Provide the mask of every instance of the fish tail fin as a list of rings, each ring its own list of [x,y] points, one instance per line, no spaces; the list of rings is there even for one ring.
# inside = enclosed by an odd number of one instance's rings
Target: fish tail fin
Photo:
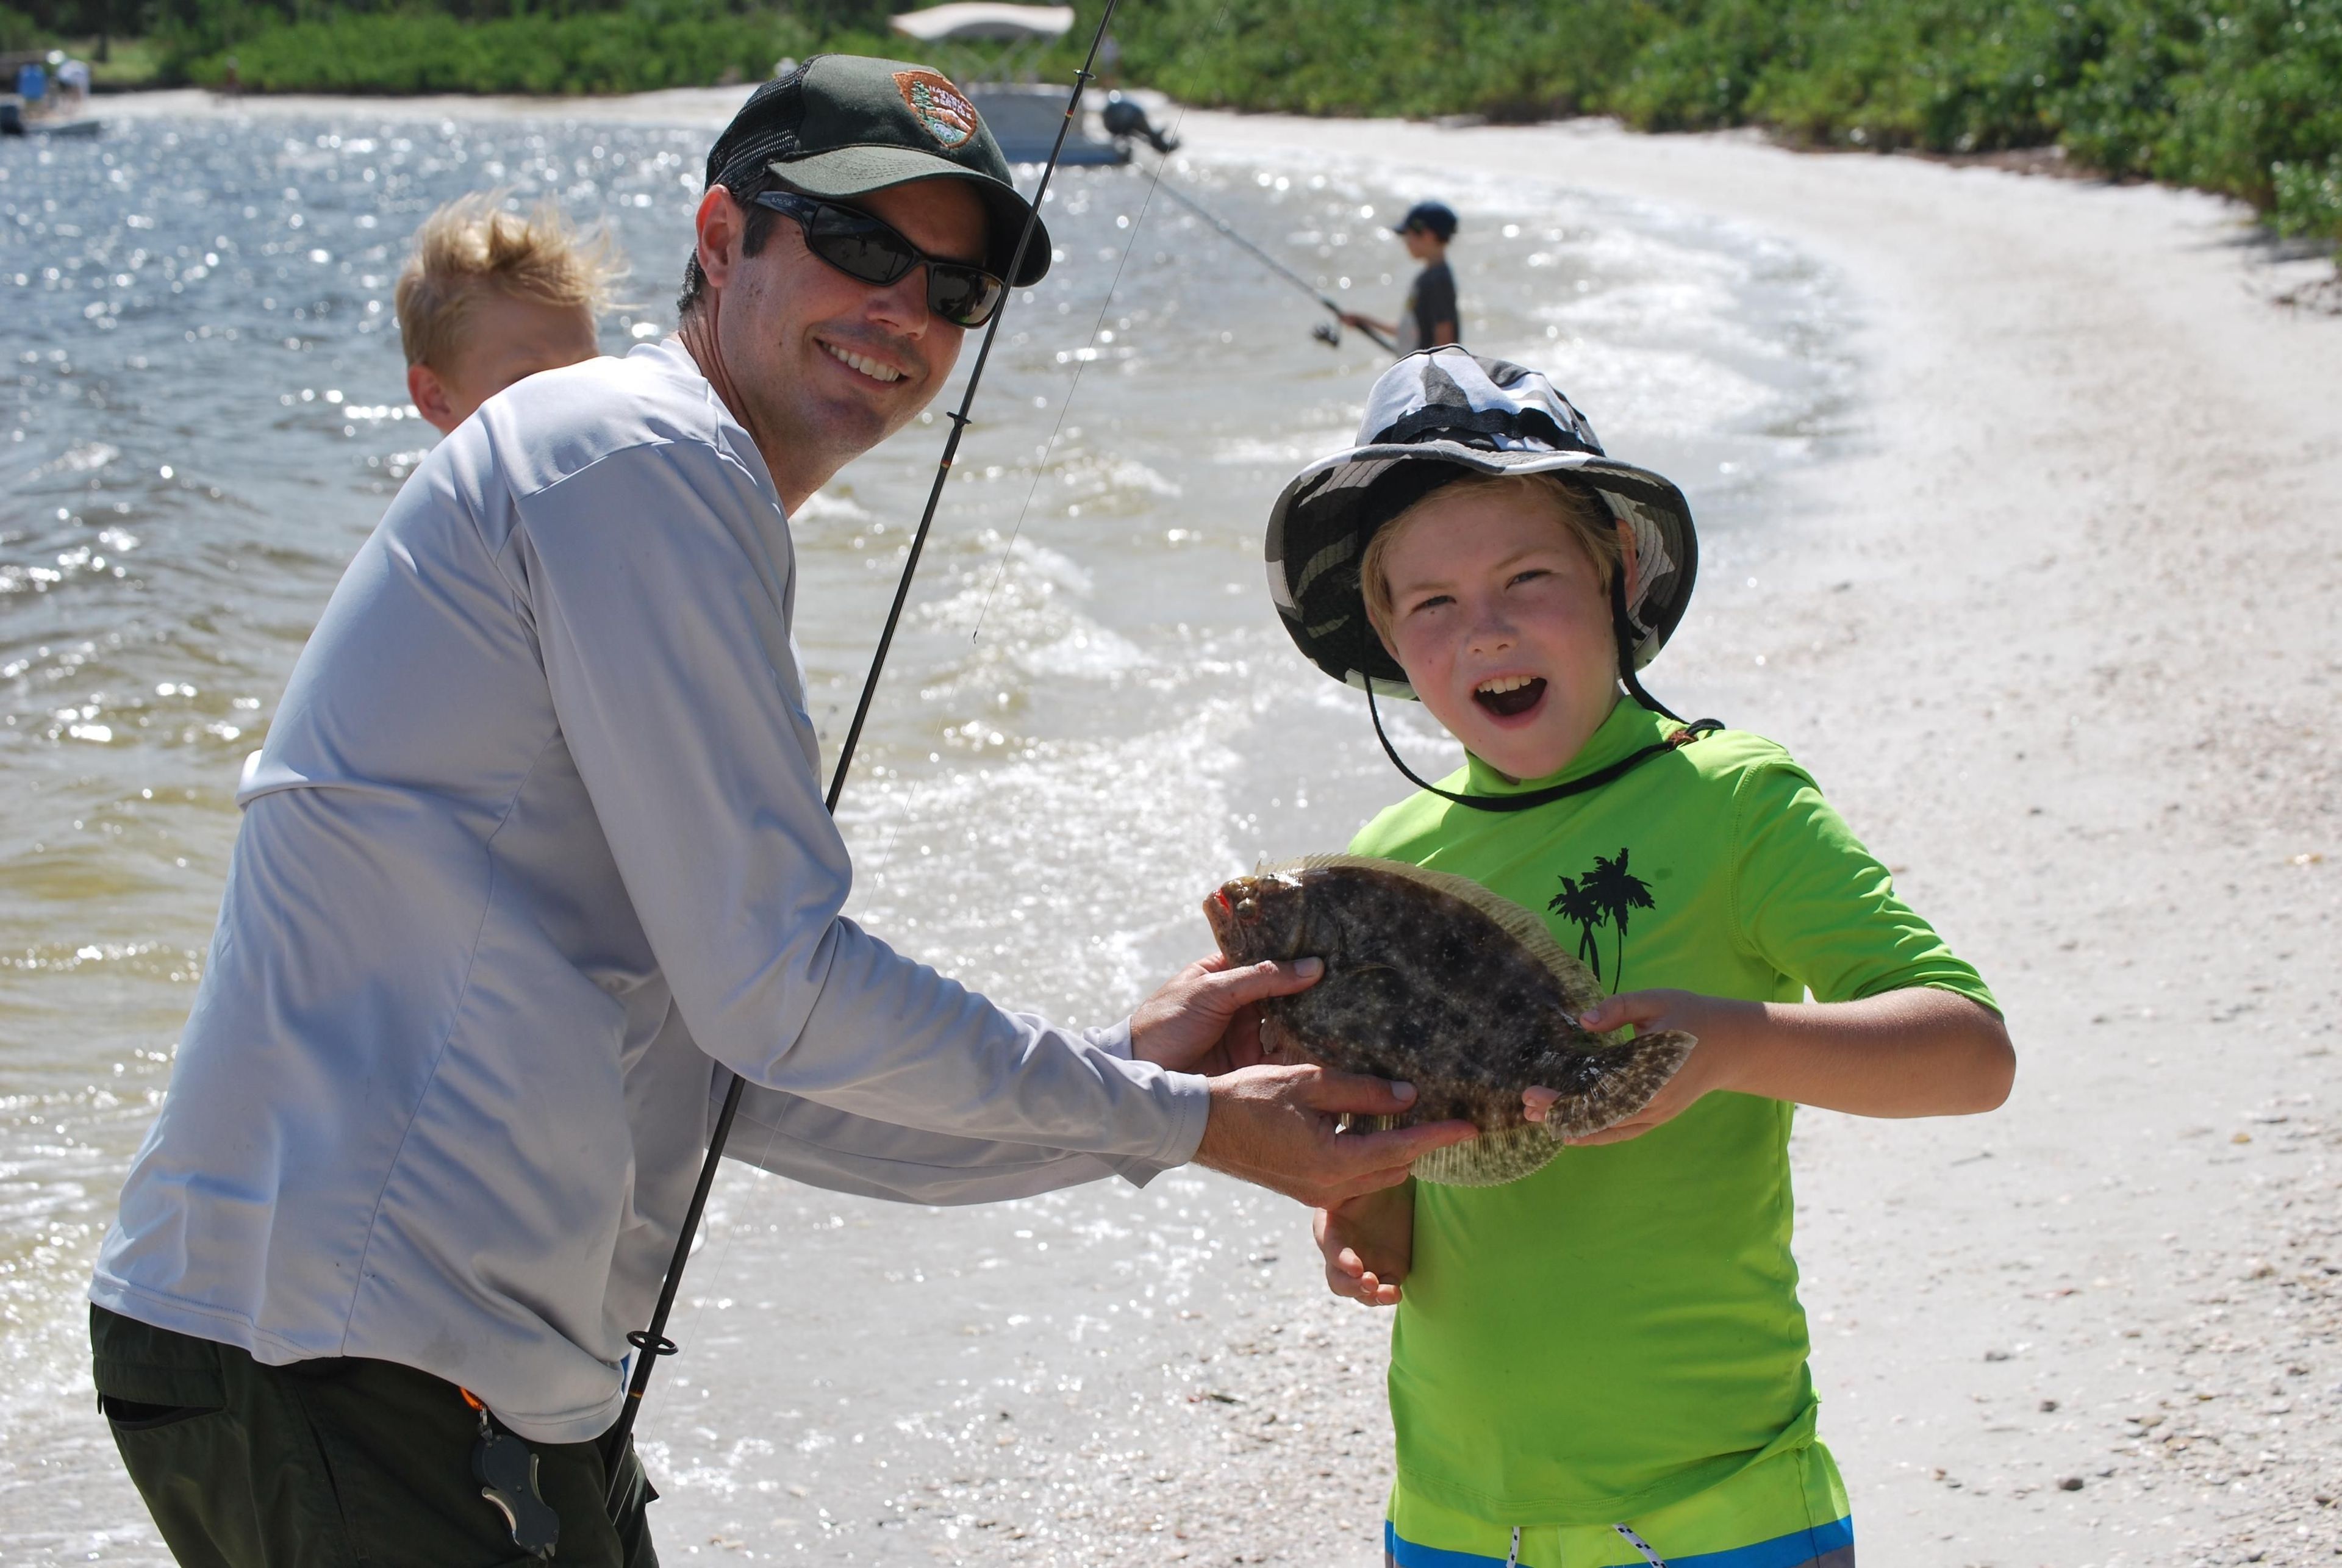
[[[1556,1141],[1586,1136],[1623,1122],[1646,1108],[1682,1065],[1696,1044],[1696,1036],[1679,1030],[1641,1035],[1602,1053],[1606,1069],[1597,1084],[1582,1094],[1564,1097],[1551,1107],[1543,1124],[1547,1134]]]

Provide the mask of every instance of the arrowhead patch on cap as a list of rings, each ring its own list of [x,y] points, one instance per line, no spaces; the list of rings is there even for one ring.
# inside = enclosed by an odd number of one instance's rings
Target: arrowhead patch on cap
[[[945,150],[955,150],[966,144],[978,130],[980,120],[973,105],[952,83],[936,72],[921,68],[894,72],[894,80],[905,102],[926,132]]]

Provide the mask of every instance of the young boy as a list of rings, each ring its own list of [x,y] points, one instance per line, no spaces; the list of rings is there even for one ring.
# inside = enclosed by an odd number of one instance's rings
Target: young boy
[[[616,274],[606,234],[581,242],[549,202],[525,216],[503,210],[497,193],[475,193],[446,203],[419,227],[395,295],[411,399],[424,418],[445,434],[452,431],[490,397],[529,375],[588,360],[598,353],[596,323]]]
[[[1362,330],[1370,329],[1397,341],[1402,352],[1460,344],[1460,312],[1454,276],[1446,259],[1446,251],[1458,227],[1458,218],[1449,205],[1433,199],[1415,205],[1394,229],[1412,258],[1425,265],[1411,285],[1398,323],[1387,323],[1356,313],[1344,313],[1340,318],[1345,325]]]
[[[1269,576],[1288,632],[1319,667],[1380,699],[1414,696],[1467,749],[1466,767],[1376,817],[1350,850],[1467,875],[1536,913],[1614,994],[1583,1022],[1591,1029],[1688,1030],[1700,1044],[1656,1102],[1625,1124],[1577,1141],[1532,1177],[1486,1189],[1413,1183],[1318,1213],[1316,1233],[1336,1293],[1396,1310],[1388,1385],[1398,1449],[1385,1541],[1394,1568],[1580,1568],[1667,1562],[1707,1568],[1852,1568],[1854,1533],[1842,1481],[1820,1441],[1794,1259],[1787,1143],[1797,1104],[1882,1117],[1964,1114],[1993,1109],[2009,1091],[2015,1057],[1988,990],[1929,930],[1782,748],[1752,734],[1676,721],[1642,691],[1636,671],[1660,650],[1683,613],[1696,571],[1696,534],[1681,492],[1657,474],[1606,457],[1582,417],[1540,375],[1447,348],[1403,358],[1374,387],[1358,448],[1313,464],[1279,497],[1268,530]],[[1524,1098],[1534,1120],[1555,1097],[1534,1088]]]

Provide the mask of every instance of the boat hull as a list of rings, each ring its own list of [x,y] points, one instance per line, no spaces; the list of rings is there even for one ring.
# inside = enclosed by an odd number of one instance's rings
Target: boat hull
[[[1066,94],[1063,88],[996,84],[967,85],[963,89],[1001,146],[1004,156],[1012,163],[1042,163],[1047,160],[1064,115]],[[1065,165],[1122,164],[1129,161],[1128,148],[1094,137],[1078,124],[1067,135],[1060,161]]]

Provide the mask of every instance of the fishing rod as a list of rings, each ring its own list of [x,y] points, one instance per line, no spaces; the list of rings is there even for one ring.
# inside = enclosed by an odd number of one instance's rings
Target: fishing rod
[[[1146,141],[1158,155],[1156,187],[1212,225],[1223,236],[1240,246],[1305,293],[1336,318],[1334,323],[1319,323],[1313,330],[1313,336],[1335,348],[1340,345],[1339,326],[1348,314],[1317,285],[1242,234],[1205,205],[1167,183],[1164,176],[1168,155],[1179,145],[1177,139],[1152,126],[1142,105],[1116,93],[1103,110],[1103,123],[1108,134],[1124,142],[1135,137]],[[1357,329],[1385,351],[1397,357],[1400,353],[1396,344],[1374,328],[1359,323]]]
[[[1015,288],[1007,288],[987,327],[957,409],[946,415],[951,425],[919,524],[915,534],[825,800],[826,809],[834,816],[945,487],[969,419],[969,413]],[[743,1099],[747,1080],[735,1071],[710,1137],[707,1152],[648,1326],[626,1336],[637,1353],[611,1452],[625,1452],[656,1362],[680,1350],[665,1333],[712,1186]],[[1039,221],[1039,214],[1069,132],[1074,125],[1118,0],[1107,0],[1067,100],[1066,109],[1006,274],[1011,280],[1019,274]],[[605,1505],[616,1505],[622,1486],[623,1468],[614,1465]]]

